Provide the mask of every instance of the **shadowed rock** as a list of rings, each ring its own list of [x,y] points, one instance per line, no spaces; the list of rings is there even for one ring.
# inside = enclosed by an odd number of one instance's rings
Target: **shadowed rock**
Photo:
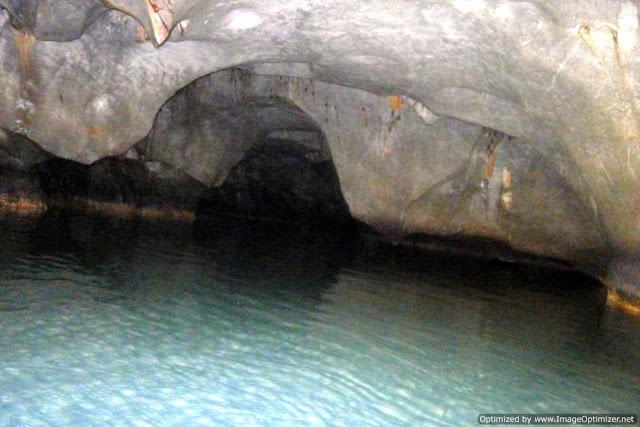
[[[638,292],[640,282],[632,267],[640,254],[640,95],[637,78],[640,72],[638,5],[630,0],[432,2],[354,1],[251,1],[242,3],[196,0],[23,1],[1,0],[0,5],[0,127],[26,136],[55,156],[88,164],[126,152],[146,137],[145,161],[162,161],[209,185],[219,185],[252,145],[274,130],[319,130],[324,134],[339,177],[341,190],[353,216],[395,237],[408,232],[480,236],[500,240],[519,250],[567,259],[584,269],[593,269],[612,286]],[[489,129],[501,143],[492,148],[477,142]],[[220,71],[240,66],[242,70]]]

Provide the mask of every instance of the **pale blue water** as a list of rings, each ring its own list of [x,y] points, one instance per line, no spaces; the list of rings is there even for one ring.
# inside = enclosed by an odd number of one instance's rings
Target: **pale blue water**
[[[0,426],[383,426],[476,425],[479,412],[549,412],[640,412],[640,320],[604,306],[604,292],[584,278],[563,273],[535,274],[525,269],[401,252],[303,232],[287,235],[275,225],[269,231],[224,224],[209,232],[183,227],[84,218],[79,216],[29,222],[6,218],[0,221],[0,350]]]

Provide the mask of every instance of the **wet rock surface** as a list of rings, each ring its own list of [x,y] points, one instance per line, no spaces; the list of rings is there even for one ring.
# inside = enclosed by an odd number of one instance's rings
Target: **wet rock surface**
[[[399,4],[389,1],[266,1],[238,4],[212,0],[26,1],[0,0],[0,128],[32,139],[53,156],[88,164],[125,153],[141,162],[157,162],[180,170],[209,187],[221,185],[250,149],[270,133],[281,130],[322,132],[327,141],[348,209],[354,217],[393,237],[413,233],[493,238],[520,251],[559,258],[598,274],[611,285],[640,293],[637,275],[630,274],[640,253],[640,113],[638,76],[640,72],[640,21],[637,3],[630,0],[546,1],[418,1]],[[145,172],[125,165],[117,172],[106,163],[95,167],[112,180],[121,180],[129,192],[115,184],[96,183],[111,198],[135,199]],[[6,150],[0,157],[4,170],[25,171]],[[86,192],[97,182],[87,171]],[[29,187],[30,178],[24,175],[17,187]],[[77,177],[80,190],[85,190],[84,178]]]
[[[269,138],[255,145],[246,154],[244,158],[230,173],[223,185],[209,190],[200,201],[199,210],[202,214],[215,215],[226,214],[255,217],[265,220],[289,222],[294,221],[340,221],[347,222],[351,220],[347,205],[341,193],[338,178],[326,147],[309,147],[295,141]]]
[[[109,157],[90,165],[85,165],[72,161],[59,158],[50,159],[34,166],[33,171],[37,174],[39,187],[45,196],[48,206],[57,206],[74,205],[80,207],[97,203],[113,204],[113,210],[124,209],[138,209],[151,208],[168,212],[172,210],[194,212],[199,198],[206,188],[202,184],[185,174],[159,162],[145,162],[125,158]]]
[[[10,132],[0,130],[0,213],[20,210],[30,212],[39,212],[45,209],[44,196],[37,174],[32,168],[32,166],[51,157],[34,143],[23,136]]]

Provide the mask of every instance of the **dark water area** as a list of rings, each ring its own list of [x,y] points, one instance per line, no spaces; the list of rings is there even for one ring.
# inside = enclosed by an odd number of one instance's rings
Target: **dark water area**
[[[40,218],[0,218],[0,426],[236,426],[357,426],[476,425],[479,413],[639,413],[640,405],[640,320],[606,305],[606,292],[598,283],[582,275],[396,249],[343,232],[331,233],[274,224],[250,224],[226,220],[184,225],[49,212]]]

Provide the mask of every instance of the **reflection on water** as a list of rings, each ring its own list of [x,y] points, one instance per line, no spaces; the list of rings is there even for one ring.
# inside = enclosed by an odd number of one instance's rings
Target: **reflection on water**
[[[582,276],[439,257],[375,246],[347,237],[300,230],[284,233],[279,224],[267,228],[226,222],[191,226],[92,218],[50,212],[38,220],[1,219],[0,268],[0,425],[123,425],[296,425],[477,425],[477,414],[489,412],[638,412],[640,405],[640,320],[606,307],[604,290]]]

